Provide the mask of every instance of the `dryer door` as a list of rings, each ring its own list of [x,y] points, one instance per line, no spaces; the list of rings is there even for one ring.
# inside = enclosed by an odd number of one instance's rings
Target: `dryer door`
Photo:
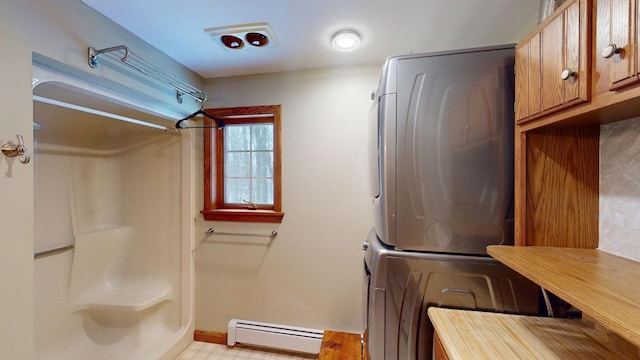
[[[402,59],[398,64],[397,127],[396,131],[397,143],[396,174],[397,184],[397,237],[396,248],[406,250],[474,254],[485,254],[486,245],[512,243],[512,223],[508,222],[513,194],[513,115],[512,111],[513,93],[508,80],[514,76],[507,57],[514,49]]]

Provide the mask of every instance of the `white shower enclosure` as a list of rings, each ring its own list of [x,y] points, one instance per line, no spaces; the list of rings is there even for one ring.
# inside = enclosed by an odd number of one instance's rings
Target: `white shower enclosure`
[[[33,154],[35,202],[34,256],[35,278],[35,359],[57,360],[88,359],[173,359],[192,339],[192,240],[191,211],[191,147],[188,135],[173,130],[169,115],[157,111],[150,99],[133,91],[124,93],[82,78],[34,65],[34,150]]]

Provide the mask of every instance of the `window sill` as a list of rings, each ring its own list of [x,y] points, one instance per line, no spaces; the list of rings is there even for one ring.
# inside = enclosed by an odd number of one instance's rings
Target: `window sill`
[[[220,221],[256,222],[269,223],[281,223],[284,216],[284,212],[281,212],[269,210],[256,210],[234,209],[216,209],[212,210],[202,210],[201,212],[205,220]]]

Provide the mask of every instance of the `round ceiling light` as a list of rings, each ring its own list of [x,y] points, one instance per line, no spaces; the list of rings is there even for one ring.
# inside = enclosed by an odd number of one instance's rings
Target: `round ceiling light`
[[[352,30],[344,30],[340,31],[333,35],[332,40],[332,46],[335,50],[342,51],[352,51],[358,48],[360,44],[360,36],[356,31]]]
[[[261,33],[255,32],[250,32],[245,35],[245,37],[246,41],[250,44],[257,47],[262,47],[268,44],[269,42],[269,38],[265,35]]]
[[[233,49],[240,49],[244,47],[244,43],[243,40],[235,36],[231,35],[222,35],[220,39],[223,44],[228,48]]]

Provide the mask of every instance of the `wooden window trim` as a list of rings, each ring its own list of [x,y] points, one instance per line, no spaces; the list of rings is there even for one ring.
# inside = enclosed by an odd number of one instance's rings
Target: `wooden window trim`
[[[224,221],[261,222],[280,223],[284,215],[282,211],[281,196],[281,118],[280,105],[269,105],[267,106],[239,107],[215,109],[205,109],[206,113],[212,116],[224,119],[225,123],[249,123],[248,117],[265,114],[273,115],[274,139],[274,203],[273,207],[258,206],[256,210],[251,210],[244,206],[239,205],[235,206],[225,205],[221,195],[223,191],[223,168],[222,164],[223,148],[221,143],[223,134],[221,130],[213,128],[204,130],[204,207],[201,212],[205,220]],[[204,126],[214,126],[212,119],[204,118]],[[248,115],[240,121],[235,117]],[[215,137],[216,144],[213,149],[212,141]],[[259,123],[261,118],[256,118],[254,122]]]

